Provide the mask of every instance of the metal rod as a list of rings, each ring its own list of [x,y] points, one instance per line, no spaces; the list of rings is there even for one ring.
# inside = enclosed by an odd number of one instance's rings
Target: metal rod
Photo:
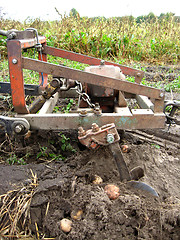
[[[130,181],[131,179],[131,177],[126,164],[123,157],[118,141],[117,143],[113,143],[109,145],[109,147],[113,155],[116,165],[117,166],[120,177],[120,181],[125,181],[123,180]]]

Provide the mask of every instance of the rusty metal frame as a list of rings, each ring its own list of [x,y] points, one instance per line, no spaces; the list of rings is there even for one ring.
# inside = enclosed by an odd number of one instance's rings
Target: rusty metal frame
[[[101,117],[93,113],[89,113],[83,117],[79,113],[57,114],[46,114],[33,114],[17,115],[17,117],[25,118],[30,124],[32,130],[38,130],[36,129],[45,130],[50,130],[73,129],[77,129],[81,126],[86,129],[91,127],[93,123],[95,123],[100,126],[105,125],[109,123],[115,123],[117,129],[124,129],[122,130],[131,129],[145,129],[160,128],[164,128],[165,122],[165,117],[163,113],[149,114],[146,113],[142,114],[131,115],[131,116],[127,115],[123,115],[123,117],[121,113],[102,113]]]
[[[13,105],[17,113],[27,113],[29,112],[26,106],[25,98],[24,83],[23,75],[22,60],[22,49],[25,49],[33,47],[37,44],[37,40],[35,38],[32,38],[28,39],[20,39],[8,40],[7,43],[8,60],[9,66],[9,71],[11,86],[11,92]],[[39,37],[39,41],[41,44],[46,43],[46,38],[44,37]],[[45,85],[47,84],[47,76],[45,76],[44,86]],[[43,57],[43,61],[44,59],[46,62],[46,57],[44,53]]]
[[[28,120],[32,129],[77,129],[80,125],[88,129],[92,123],[96,123],[100,126],[114,122],[118,130],[119,129],[133,129],[156,128],[163,128],[165,124],[165,115],[163,114],[164,100],[164,94],[161,90],[139,84],[144,76],[144,72],[115,63],[105,61],[105,65],[112,65],[120,67],[123,74],[135,77],[135,83],[128,82],[123,80],[95,74],[89,72],[85,72],[60,65],[53,64],[47,62],[47,54],[91,65],[99,65],[102,60],[96,58],[68,51],[47,46],[45,37],[39,37],[39,43],[42,44],[42,52],[39,52],[38,56],[38,60],[27,58],[22,56],[22,49],[25,49],[35,47],[37,43],[37,39],[30,36],[29,38],[13,39],[7,41],[7,46],[9,66],[9,70],[11,85],[11,91],[13,104],[18,117],[22,117]],[[114,89],[121,91],[126,95],[131,95],[135,96],[142,95],[153,101],[154,106],[153,110],[149,109],[131,111],[127,108],[121,108],[117,107],[114,113],[104,113],[100,115],[93,113],[89,113],[85,116],[80,115],[79,113],[59,114],[51,114],[47,110],[48,114],[35,114],[30,114],[25,101],[25,97],[23,73],[23,69],[27,69],[39,72],[40,79],[40,83],[42,83],[42,72],[44,80],[43,85],[38,87],[43,89],[47,84],[47,79],[48,75],[58,76],[70,79],[77,80],[81,82]],[[50,103],[52,109],[52,104]]]

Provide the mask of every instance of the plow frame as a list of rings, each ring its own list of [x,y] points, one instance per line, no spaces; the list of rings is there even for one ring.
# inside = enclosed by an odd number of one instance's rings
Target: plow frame
[[[47,62],[47,55],[51,55],[90,65],[100,65],[102,60],[92,57],[52,47],[47,46],[45,37],[40,36],[36,37],[33,30],[27,30],[23,31],[20,31],[18,37],[7,40],[7,47],[9,67],[10,84],[8,83],[1,83],[0,93],[7,92],[11,92],[13,105],[17,115],[14,117],[26,119],[29,122],[31,130],[36,129],[52,130],[65,129],[76,129],[81,126],[88,129],[94,122],[100,126],[111,123],[115,123],[117,129],[135,129],[158,128],[165,128],[165,116],[163,112],[164,104],[164,92],[158,89],[142,85],[141,81],[144,75],[143,71],[138,70],[115,63],[104,61],[105,65],[112,65],[120,68],[123,74],[126,75],[135,77],[135,83],[129,82],[125,80],[113,78],[73,69],[65,66],[53,64]],[[56,92],[53,97],[46,101],[39,113],[33,114],[30,113],[25,101],[25,94],[34,95],[38,95],[45,88],[48,83],[48,75],[59,76],[67,79],[71,79],[90,84],[107,88],[118,90],[123,101],[126,101],[126,98],[135,98],[141,109],[130,109],[126,106],[122,106],[119,100],[112,113],[100,113],[92,109],[87,109],[84,114],[82,114],[83,108],[78,109],[75,113],[62,114],[52,113],[53,109],[57,102],[59,97],[67,96],[68,92]],[[32,85],[24,84],[23,69],[27,69],[39,72],[39,85]],[[23,49],[33,48],[34,47],[38,48],[38,60],[30,58],[23,57],[22,52]]]

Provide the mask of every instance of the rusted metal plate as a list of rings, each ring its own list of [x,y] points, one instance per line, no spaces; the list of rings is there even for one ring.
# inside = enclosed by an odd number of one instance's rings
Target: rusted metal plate
[[[158,113],[163,112],[164,108],[164,96],[163,99],[159,100],[160,99],[156,99],[154,102],[154,112],[156,113],[160,112]]]
[[[118,103],[119,107],[127,107],[127,103],[125,97],[124,98],[124,93],[120,91],[119,90]]]
[[[111,123],[115,123],[117,129],[137,129],[160,128],[165,128],[165,114],[157,114],[153,115],[149,114],[145,115],[121,116],[120,114],[114,113],[103,113],[102,115],[98,116],[92,113],[88,113],[86,117],[82,117],[77,112],[72,114],[33,114],[21,115],[17,115],[17,117],[22,117],[26,119],[30,123],[31,129],[51,130],[70,129],[78,129],[81,125],[85,130],[91,127],[93,122],[101,126]]]
[[[77,70],[63,66],[53,64],[39,61],[37,60],[26,58],[22,58],[23,62],[23,68],[33,70],[40,72],[42,72],[53,75],[80,81],[86,83],[88,83],[96,85],[110,88],[115,89],[122,91],[136,94],[140,95],[144,95],[155,99],[161,99],[161,90],[150,87],[144,86],[139,84],[108,77],[94,74],[93,73],[85,72],[78,70]]]
[[[85,131],[81,126],[79,129],[78,134],[78,138],[81,143],[82,144],[89,148],[94,149],[96,148],[100,145],[108,146],[109,144],[117,142],[121,139],[120,138],[114,123],[106,124],[108,125],[99,126],[95,123],[93,123],[91,128]]]
[[[101,61],[101,59],[99,59],[85,55],[72,52],[47,46],[46,46],[43,51],[44,53],[68,59],[90,65],[100,65]],[[105,61],[105,64],[108,65],[113,65],[118,67],[122,70],[123,74],[132,76],[136,77],[138,82],[144,77],[144,72],[142,71],[131,68],[115,63],[109,62],[110,61]]]

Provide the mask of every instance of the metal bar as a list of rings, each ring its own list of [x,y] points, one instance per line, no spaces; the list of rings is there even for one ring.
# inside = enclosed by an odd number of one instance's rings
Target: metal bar
[[[24,84],[25,95],[36,96],[40,95],[39,94],[39,87],[38,85],[28,84]],[[6,93],[11,94],[11,86],[9,82],[0,82],[0,93]]]
[[[76,80],[87,83],[119,90],[126,92],[142,95],[143,95],[156,99],[161,99],[163,95],[161,91],[157,89],[150,87],[144,86],[139,84],[108,77],[95,74],[74,69],[59,65],[43,62],[37,60],[26,58],[22,58],[23,62],[23,68],[32,70],[42,72],[56,76],[64,77],[70,79]]]
[[[109,147],[112,153],[118,170],[120,177],[120,181],[130,181],[131,179],[131,177],[127,167],[126,163],[124,159],[118,142],[114,143],[113,143],[109,145]]]
[[[159,128],[164,128],[165,124],[165,115],[163,114],[147,115],[123,116],[117,113],[103,113],[102,115],[98,116],[92,113],[88,113],[86,117],[82,117],[77,113],[71,114],[33,114],[21,115],[17,115],[17,117],[21,117],[27,119],[32,129],[48,130],[77,129],[81,126],[86,129],[91,127],[93,122],[100,126],[111,123],[115,123],[117,129],[136,129]]]
[[[154,110],[154,105],[151,101],[150,99],[145,96],[140,95],[136,95],[136,99],[139,106],[143,109],[149,109]]]
[[[85,55],[76,53],[69,51],[61,49],[53,48],[54,47],[45,46],[43,51],[44,53],[68,59],[90,65],[100,65],[101,61],[101,59],[99,59]],[[105,64],[108,65],[113,65],[118,67],[122,70],[123,74],[133,76],[139,79],[142,79],[144,76],[144,72],[139,70],[138,70],[128,67],[116,63],[108,62],[110,61],[105,61]]]
[[[33,39],[25,39],[17,40],[20,42],[21,46],[22,49],[26,48],[30,48],[35,46],[37,43],[37,39],[35,38],[31,38]],[[39,36],[38,39],[39,39],[39,43],[41,43],[41,44],[46,42],[46,38],[42,36]],[[10,41],[12,41],[11,39]]]
[[[23,114],[28,113],[28,109],[27,109],[25,101],[24,84],[23,74],[22,65],[21,46],[21,45],[20,41],[14,40],[11,40],[7,41],[8,60],[9,64],[9,72],[11,84],[12,101],[16,112],[18,113],[22,113]]]
[[[52,97],[45,102],[43,106],[40,110],[38,114],[43,114],[52,113],[55,106],[59,98],[59,94],[57,91]]]

